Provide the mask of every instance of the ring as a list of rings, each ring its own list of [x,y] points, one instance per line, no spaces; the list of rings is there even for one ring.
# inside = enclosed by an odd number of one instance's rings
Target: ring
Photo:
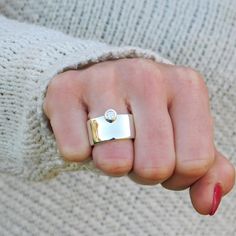
[[[133,116],[132,114],[117,114],[117,112],[113,109],[109,109],[107,110],[106,110],[103,116],[95,117],[97,118],[92,118],[87,121],[87,125],[90,145],[92,146],[95,144],[106,141],[115,140],[126,139],[130,139],[135,138],[135,129],[134,125]]]

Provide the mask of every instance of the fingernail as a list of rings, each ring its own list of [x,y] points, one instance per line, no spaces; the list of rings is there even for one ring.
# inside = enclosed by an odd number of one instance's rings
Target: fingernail
[[[218,182],[215,186],[213,195],[213,199],[211,211],[210,211],[209,215],[212,215],[210,216],[214,215],[220,203],[222,196],[222,189],[220,184]]]

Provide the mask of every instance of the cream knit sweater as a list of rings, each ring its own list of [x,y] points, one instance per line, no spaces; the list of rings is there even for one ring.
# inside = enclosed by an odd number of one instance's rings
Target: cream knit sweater
[[[166,63],[172,62],[193,67],[199,70],[204,76],[209,89],[212,109],[215,120],[216,145],[236,165],[236,0],[230,0],[162,0],[55,0],[49,1],[19,0],[0,0],[0,65],[0,235],[145,235],[236,235],[236,217],[235,190],[225,197],[217,215],[211,218],[198,215],[192,208],[187,191],[175,192],[163,189],[159,186],[140,186],[126,177],[114,178],[105,176],[93,166],[92,162],[81,164],[64,162],[57,149],[54,136],[48,125],[48,121],[41,109],[48,83],[56,74],[69,69],[79,69],[86,65],[101,61],[127,57],[143,57]]]

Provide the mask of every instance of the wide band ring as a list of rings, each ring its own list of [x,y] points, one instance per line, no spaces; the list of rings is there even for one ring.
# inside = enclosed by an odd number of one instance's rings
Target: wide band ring
[[[87,121],[87,125],[90,145],[92,146],[95,144],[106,141],[115,140],[126,139],[130,139],[135,138],[135,129],[134,125],[133,116],[132,114],[117,114],[115,110],[113,109],[108,109],[104,114],[103,116],[92,118]]]

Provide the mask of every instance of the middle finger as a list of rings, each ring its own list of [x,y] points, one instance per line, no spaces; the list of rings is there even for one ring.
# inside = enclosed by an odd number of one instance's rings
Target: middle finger
[[[135,180],[137,180],[143,184],[156,184],[162,182],[172,175],[175,165],[175,155],[173,135],[172,125],[170,117],[168,113],[167,104],[167,97],[165,89],[165,83],[158,71],[155,76],[147,74],[147,76],[144,74],[143,78],[139,78],[143,81],[137,81],[134,86],[134,88],[129,96],[130,101],[130,105],[134,118],[136,130],[136,137],[134,141],[134,150],[135,154],[133,169],[133,173],[131,173],[131,177]]]

